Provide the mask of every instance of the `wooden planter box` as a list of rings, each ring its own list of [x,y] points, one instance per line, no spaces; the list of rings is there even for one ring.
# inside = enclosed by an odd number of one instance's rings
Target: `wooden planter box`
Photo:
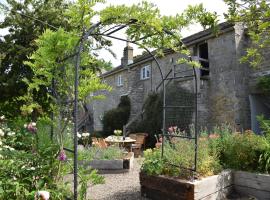
[[[270,175],[264,174],[260,174],[238,171],[227,171],[223,171],[220,175],[210,176],[193,182],[179,179],[162,176],[149,176],[144,173],[140,172],[141,195],[149,198],[153,200],[165,199],[168,200],[221,200],[225,199],[233,191],[244,196],[254,197],[259,200],[270,200]]]
[[[134,154],[133,152],[129,152],[127,156],[124,156],[126,157],[122,159],[108,160],[98,160],[84,161],[80,161],[80,164],[84,165],[86,167],[90,166],[91,167],[95,169],[102,170],[118,170],[127,169],[131,169],[133,168]]]
[[[144,173],[140,173],[141,192],[142,196],[148,197],[153,200],[158,200],[162,199],[171,200],[195,200],[202,199],[213,200],[224,199],[227,194],[232,190],[232,185],[233,181],[231,171],[225,171],[218,175],[209,177],[194,181],[194,182],[173,178],[162,176],[149,176]]]
[[[234,173],[233,171],[234,188],[237,193],[244,195],[248,195],[256,198],[260,200],[270,200],[270,175],[264,174],[251,173],[247,172],[239,171],[235,171]]]

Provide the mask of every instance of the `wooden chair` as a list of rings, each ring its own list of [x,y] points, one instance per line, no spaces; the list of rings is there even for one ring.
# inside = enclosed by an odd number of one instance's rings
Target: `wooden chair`
[[[136,140],[137,137],[136,134],[129,134],[129,137],[132,139]]]
[[[145,146],[145,141],[146,135],[142,133],[143,134],[139,133],[137,134],[130,134],[130,137],[136,135],[136,140],[135,144],[132,144],[131,149],[133,153],[134,151],[134,156],[137,157],[140,155],[141,155],[142,150],[142,146],[144,150]]]
[[[108,145],[107,144],[103,138],[99,138],[98,140],[101,148],[107,148]]]
[[[146,137],[147,139],[148,135],[147,133],[136,133],[136,142],[135,143],[140,144],[144,147],[142,148],[145,149]]]
[[[90,138],[92,139],[92,146],[99,147],[100,147],[100,145],[98,139],[95,137]]]

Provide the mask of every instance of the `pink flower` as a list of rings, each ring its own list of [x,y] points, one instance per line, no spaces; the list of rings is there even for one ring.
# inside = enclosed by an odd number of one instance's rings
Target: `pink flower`
[[[68,158],[67,157],[64,150],[62,149],[59,154],[58,157],[58,158],[60,161],[64,161]]]
[[[37,132],[36,123],[32,122],[30,122],[26,127],[28,131],[32,133],[36,133]]]
[[[174,132],[176,132],[178,128],[179,127],[176,126],[172,127]]]
[[[169,127],[168,129],[169,133],[173,133],[174,131],[173,127]]]
[[[209,136],[210,139],[215,139],[220,137],[219,134],[215,133],[211,134]]]

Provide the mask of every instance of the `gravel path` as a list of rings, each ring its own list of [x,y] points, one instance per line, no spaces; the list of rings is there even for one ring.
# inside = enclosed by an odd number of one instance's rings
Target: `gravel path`
[[[98,185],[92,186],[89,188],[87,193],[89,197],[88,198],[92,200],[148,200],[145,198],[141,197],[140,192],[139,173],[141,160],[139,159],[134,159],[134,168],[129,171],[123,172],[119,172],[112,174],[107,173],[103,174],[105,177],[105,184]]]

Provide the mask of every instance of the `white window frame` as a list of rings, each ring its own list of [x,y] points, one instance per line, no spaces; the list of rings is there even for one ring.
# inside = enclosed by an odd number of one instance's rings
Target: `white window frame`
[[[117,78],[117,86],[123,86],[123,80],[122,75],[118,75]]]
[[[151,70],[150,65],[149,65],[142,67],[140,72],[140,76],[141,80],[145,80],[150,78],[151,74]]]

